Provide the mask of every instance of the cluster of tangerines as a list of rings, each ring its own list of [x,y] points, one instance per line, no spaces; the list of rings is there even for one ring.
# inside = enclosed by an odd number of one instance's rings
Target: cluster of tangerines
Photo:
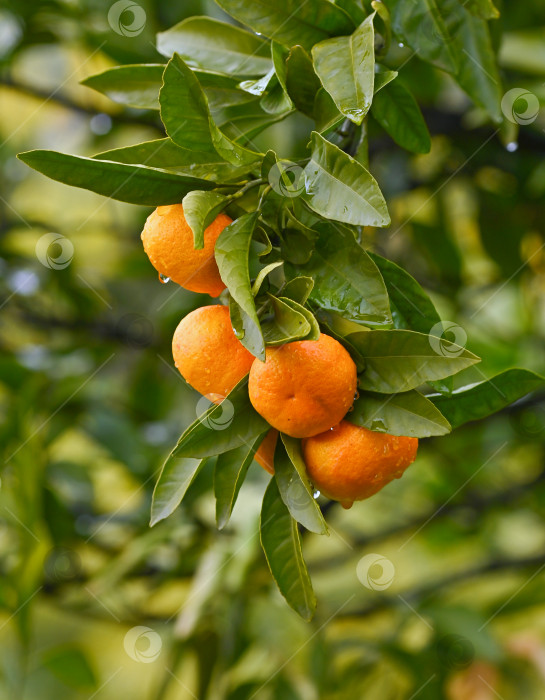
[[[175,365],[188,384],[214,402],[221,402],[249,372],[249,398],[255,410],[272,426],[255,455],[256,461],[270,473],[274,474],[274,455],[279,432],[302,439],[302,452],[310,482],[324,495],[348,508],[356,500],[362,500],[376,493],[394,478],[398,478],[415,459],[418,443],[416,438],[389,435],[354,425],[345,419],[353,404],[357,388],[357,368],[348,351],[335,339],[323,333],[315,340],[303,340],[266,348],[265,362],[253,357],[236,336],[231,324],[228,307],[221,305],[211,305],[196,309],[183,318],[174,334],[172,346]],[[214,256],[215,243],[220,234],[233,220],[221,213],[205,231],[203,249],[194,249],[192,231],[185,219],[182,204],[158,207],[148,218],[141,236],[146,253],[157,271],[186,289],[216,297],[225,289]]]

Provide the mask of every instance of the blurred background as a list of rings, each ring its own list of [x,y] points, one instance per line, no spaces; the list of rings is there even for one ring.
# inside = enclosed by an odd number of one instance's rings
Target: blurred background
[[[122,108],[79,84],[79,80],[116,64],[164,61],[154,49],[154,34],[193,14],[227,18],[213,1],[186,0],[176,3],[140,0],[122,31],[107,20],[112,3],[105,0],[1,0],[0,5],[0,176],[0,309],[0,441],[3,453],[0,494],[0,700],[219,699],[339,700],[354,696],[372,700],[545,699],[545,393],[532,395],[490,419],[461,428],[445,438],[422,440],[419,457],[403,479],[349,511],[328,503],[329,539],[305,532],[302,543],[319,600],[314,622],[303,623],[276,592],[259,545],[258,515],[268,476],[254,463],[240,496],[230,526],[220,534],[215,527],[210,462],[175,515],[149,530],[151,491],[163,459],[184,428],[194,419],[198,397],[174,370],[169,346],[175,326],[188,311],[211,300],[159,281],[141,248],[139,233],[150,210],[120,203],[50,181],[16,160],[19,151],[45,147],[85,155],[162,136],[156,113]],[[496,131],[444,73],[433,70],[400,45],[390,56],[421,103],[434,140],[430,155],[409,156],[371,123],[371,167],[391,207],[392,228],[374,232],[375,249],[407,268],[430,292],[443,318],[461,327],[483,362],[463,375],[466,384],[517,365],[545,374],[545,108],[545,7],[540,0],[503,4],[501,19],[492,23],[505,90],[521,88],[528,105]],[[280,156],[294,158],[304,153],[309,125],[300,119],[275,125],[255,140],[257,146],[273,142]]]

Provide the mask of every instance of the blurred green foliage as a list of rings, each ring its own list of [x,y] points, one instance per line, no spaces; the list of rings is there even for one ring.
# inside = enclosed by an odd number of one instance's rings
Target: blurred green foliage
[[[471,683],[492,686],[504,700],[543,698],[545,638],[545,397],[533,396],[490,419],[422,443],[419,459],[402,480],[349,511],[326,505],[332,535],[327,539],[305,532],[303,545],[320,604],[315,622],[306,625],[284,604],[271,581],[259,544],[257,522],[267,475],[254,463],[228,528],[216,533],[211,488],[212,462],[202,471],[179,511],[151,530],[147,527],[151,493],[160,462],[185,425],[194,419],[197,398],[173,368],[168,344],[179,318],[202,302],[198,296],[159,282],[140,248],[139,233],[148,211],[56,184],[29,170],[14,157],[18,151],[37,147],[89,154],[158,137],[157,125],[149,113],[118,107],[77,82],[114,64],[160,60],[153,46],[154,34],[189,15],[204,14],[225,18],[214,2],[140,3],[147,15],[143,32],[131,37],[115,34],[108,23],[108,1],[4,2],[1,7],[1,222],[0,431],[3,453],[0,495],[0,695],[3,700],[110,698],[343,699],[355,694],[369,700],[471,698]],[[449,78],[425,65],[405,47],[396,48],[396,64],[422,106],[433,137],[430,155],[404,154],[375,123],[370,126],[371,164],[392,211],[393,227],[368,235],[378,252],[400,263],[431,292],[442,316],[465,328],[469,348],[486,360],[464,374],[467,383],[517,364],[544,373],[545,307],[544,110],[518,133],[495,132]],[[545,102],[545,7],[537,0],[501,6],[501,18],[492,22],[493,36],[503,36],[499,58],[505,89],[523,88]],[[393,563],[396,573],[383,591],[362,585],[380,579],[380,570],[358,577],[358,561],[373,552]],[[269,129],[284,155],[295,158],[304,150],[296,122],[291,130],[282,125]],[[69,264],[59,270],[48,266],[60,253],[39,243],[48,232],[60,235]]]

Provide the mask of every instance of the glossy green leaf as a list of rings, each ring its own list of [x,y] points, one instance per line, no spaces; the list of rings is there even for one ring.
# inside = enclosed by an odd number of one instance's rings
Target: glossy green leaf
[[[439,8],[436,0],[386,0],[385,4],[390,11],[393,31],[401,39],[421,58],[451,73],[455,73],[458,67],[458,56],[452,45],[452,37],[445,24],[442,14],[442,0]]]
[[[231,325],[240,341],[248,351],[257,357],[262,355],[264,345],[264,341],[260,325],[256,325],[252,318],[247,314],[243,310],[237,302],[230,295],[229,302],[229,308]]]
[[[459,0],[442,0],[441,9],[452,38],[452,46],[459,58],[459,68],[455,75],[458,83],[467,93],[477,105],[485,109],[494,121],[500,122],[503,117],[500,106],[503,92],[487,21],[472,14],[459,4]]]
[[[267,43],[252,33],[230,24],[207,17],[190,17],[157,36],[157,49],[163,55],[170,58],[174,53],[178,53],[190,67],[238,76],[266,74],[271,65]]]
[[[136,108],[147,109],[159,109],[159,103],[158,98],[165,66],[161,64],[136,64],[113,67],[83,80],[81,84],[91,88],[109,97],[112,101]]]
[[[172,453],[172,457],[184,457],[201,458],[218,455],[252,441],[267,428],[267,424],[253,408],[249,399],[247,385],[247,377],[244,377],[221,403],[212,405],[201,415],[184,431]]]
[[[259,96],[263,95],[275,75],[275,70],[273,66],[265,75],[259,78],[243,81],[239,83],[239,87],[243,90],[255,96]]]
[[[205,460],[185,457],[178,457],[172,452],[164,464],[160,475],[154,489],[151,510],[150,526],[153,526],[173,513],[180,504],[188,489],[204,465]]]
[[[395,393],[408,391],[417,387],[426,382],[441,379],[456,373],[478,362],[479,358],[466,349],[446,340],[408,330],[375,330],[350,334],[347,338],[365,358],[366,368],[359,380],[360,389],[382,393]]]
[[[375,12],[363,21],[353,34],[329,39],[315,45],[312,49],[312,56],[316,72],[323,86],[333,99],[340,112],[356,124],[361,124],[370,107],[373,98],[375,70],[374,53],[374,34],[373,21]]]
[[[186,195],[182,201],[184,214],[187,223],[192,231],[194,239],[194,249],[202,249],[204,246],[204,234],[205,230],[215,219],[224,208],[229,200],[226,196],[214,191],[193,190]]]
[[[328,534],[328,529],[318,504],[313,495],[314,490],[308,478],[305,465],[301,454],[300,441],[282,434],[282,445],[278,445],[275,454],[275,477],[281,497],[293,518],[300,523],[307,529],[318,534]]]
[[[266,490],[261,511],[260,530],[261,543],[272,575],[281,593],[292,608],[307,621],[313,617],[316,607],[316,600],[307,568],[303,556],[297,522],[293,519],[281,498],[276,480],[272,478]]]
[[[175,143],[183,148],[212,153],[217,152],[225,160],[233,164],[242,166],[253,163],[259,158],[258,154],[252,152],[233,142],[221,132],[212,118],[204,92],[195,74],[184,62],[179,55],[175,54],[165,69],[160,95],[161,117],[168,135]]]
[[[385,201],[375,179],[362,165],[335,146],[327,141],[317,132],[312,133],[312,153],[310,161],[305,168],[306,190],[302,197],[314,211],[324,217],[355,225],[386,226],[391,222]]]
[[[266,0],[216,0],[220,7],[233,17],[253,30],[288,47],[298,44],[309,50],[316,43],[330,36],[351,33],[356,25],[346,12],[328,0],[310,0],[304,3],[297,0],[279,0],[273,3]]]
[[[302,46],[296,45],[290,51],[286,61],[286,75],[285,79],[287,92],[293,103],[298,110],[310,117],[314,115],[314,105],[317,93],[321,86],[320,81],[315,72],[312,61],[309,55]]]
[[[368,254],[375,263],[382,274],[390,300],[395,306],[398,321],[404,328],[428,334],[433,326],[441,322],[440,317],[428,295],[411,275],[393,262],[369,251]]]
[[[372,115],[399,146],[415,153],[428,153],[431,147],[431,138],[426,124],[417,102],[413,96],[398,80],[388,85],[375,96],[372,107]]]
[[[310,260],[314,247],[314,240],[300,230],[289,228],[285,228],[282,232],[282,238],[280,246],[281,254],[286,261],[297,265],[304,264]]]
[[[282,297],[290,299],[300,304],[305,304],[314,286],[314,281],[311,277],[303,276],[299,276],[289,280],[281,290]]]
[[[252,293],[254,297],[258,294],[264,281],[269,274],[279,267],[283,265],[283,261],[277,261],[267,265],[261,269],[256,277],[252,286]]]
[[[391,82],[398,76],[398,72],[387,69],[377,64],[375,67],[374,92],[375,94]]]
[[[229,520],[239,492],[246,475],[248,469],[254,458],[255,453],[268,431],[268,429],[256,437],[254,441],[219,455],[216,462],[214,476],[214,489],[216,501],[216,519],[218,528],[223,529]]]
[[[288,342],[301,339],[307,336],[311,331],[311,326],[305,315],[301,313],[291,305],[290,300],[285,301],[276,297],[269,295],[274,316],[269,320],[264,320],[261,324],[264,339],[267,345],[282,345]]]
[[[164,204],[179,203],[185,194],[194,189],[212,189],[215,185],[208,181],[155,168],[104,161],[43,150],[36,150],[19,154],[18,158],[34,169],[54,180],[76,187],[87,189],[110,198],[134,204],[156,206]]]
[[[487,20],[500,18],[500,13],[491,0],[458,0],[464,8],[479,18]]]
[[[278,299],[291,307],[295,311],[304,316],[310,326],[310,332],[302,339],[307,340],[317,340],[320,335],[320,328],[315,316],[311,311],[297,302],[289,298],[282,296]]]
[[[215,255],[221,278],[228,288],[231,295],[247,316],[249,322],[254,328],[253,336],[261,336],[260,325],[257,315],[251,285],[249,271],[249,251],[252,238],[259,214],[257,211],[240,217],[222,231],[216,243],[215,250]],[[265,356],[264,340],[257,348],[252,345],[252,349],[245,344],[246,335],[241,341],[251,353],[263,360]]]
[[[451,396],[432,395],[428,397],[450,422],[454,429],[470,421],[482,419],[502,409],[531,392],[545,387],[545,378],[528,370],[515,368],[504,371],[482,382],[455,390]]]
[[[271,55],[277,79],[285,99],[284,105],[288,108],[292,108],[293,104],[289,96],[287,86],[287,71],[286,60],[289,54],[288,50],[280,44],[273,40],[271,43]]]
[[[176,144],[169,138],[164,138],[145,142],[131,146],[117,148],[97,154],[94,159],[109,160],[122,163],[141,164],[151,167],[157,167],[167,169],[173,169],[202,164],[210,165],[210,170],[226,165],[232,170],[232,166],[223,160],[216,151],[197,151],[190,148],[183,148]]]
[[[360,398],[354,402],[353,410],[347,414],[346,419],[356,425],[375,431],[388,433],[394,435],[422,438],[447,434],[451,429],[449,423],[431,401],[417,391],[413,390],[402,393],[385,395],[366,391],[361,393]]]
[[[357,242],[352,233],[344,228],[325,223],[317,226],[319,236],[315,243],[315,249],[308,264],[297,266],[287,266],[288,270],[294,269],[294,273],[312,277],[314,281],[314,286],[309,298],[323,309],[337,312],[348,319],[363,324],[372,326],[392,324],[387,291],[382,277],[376,265],[366,252]]]
[[[363,3],[358,2],[358,0],[335,0],[335,4],[342,8],[348,15],[352,18],[356,25],[360,25],[364,21],[366,17],[366,12],[363,10],[362,5]]]

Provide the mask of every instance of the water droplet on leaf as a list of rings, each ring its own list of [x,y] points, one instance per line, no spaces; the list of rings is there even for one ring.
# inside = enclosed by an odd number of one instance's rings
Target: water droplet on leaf
[[[159,274],[159,281],[163,284],[167,284],[170,280],[170,278],[160,273]]]

